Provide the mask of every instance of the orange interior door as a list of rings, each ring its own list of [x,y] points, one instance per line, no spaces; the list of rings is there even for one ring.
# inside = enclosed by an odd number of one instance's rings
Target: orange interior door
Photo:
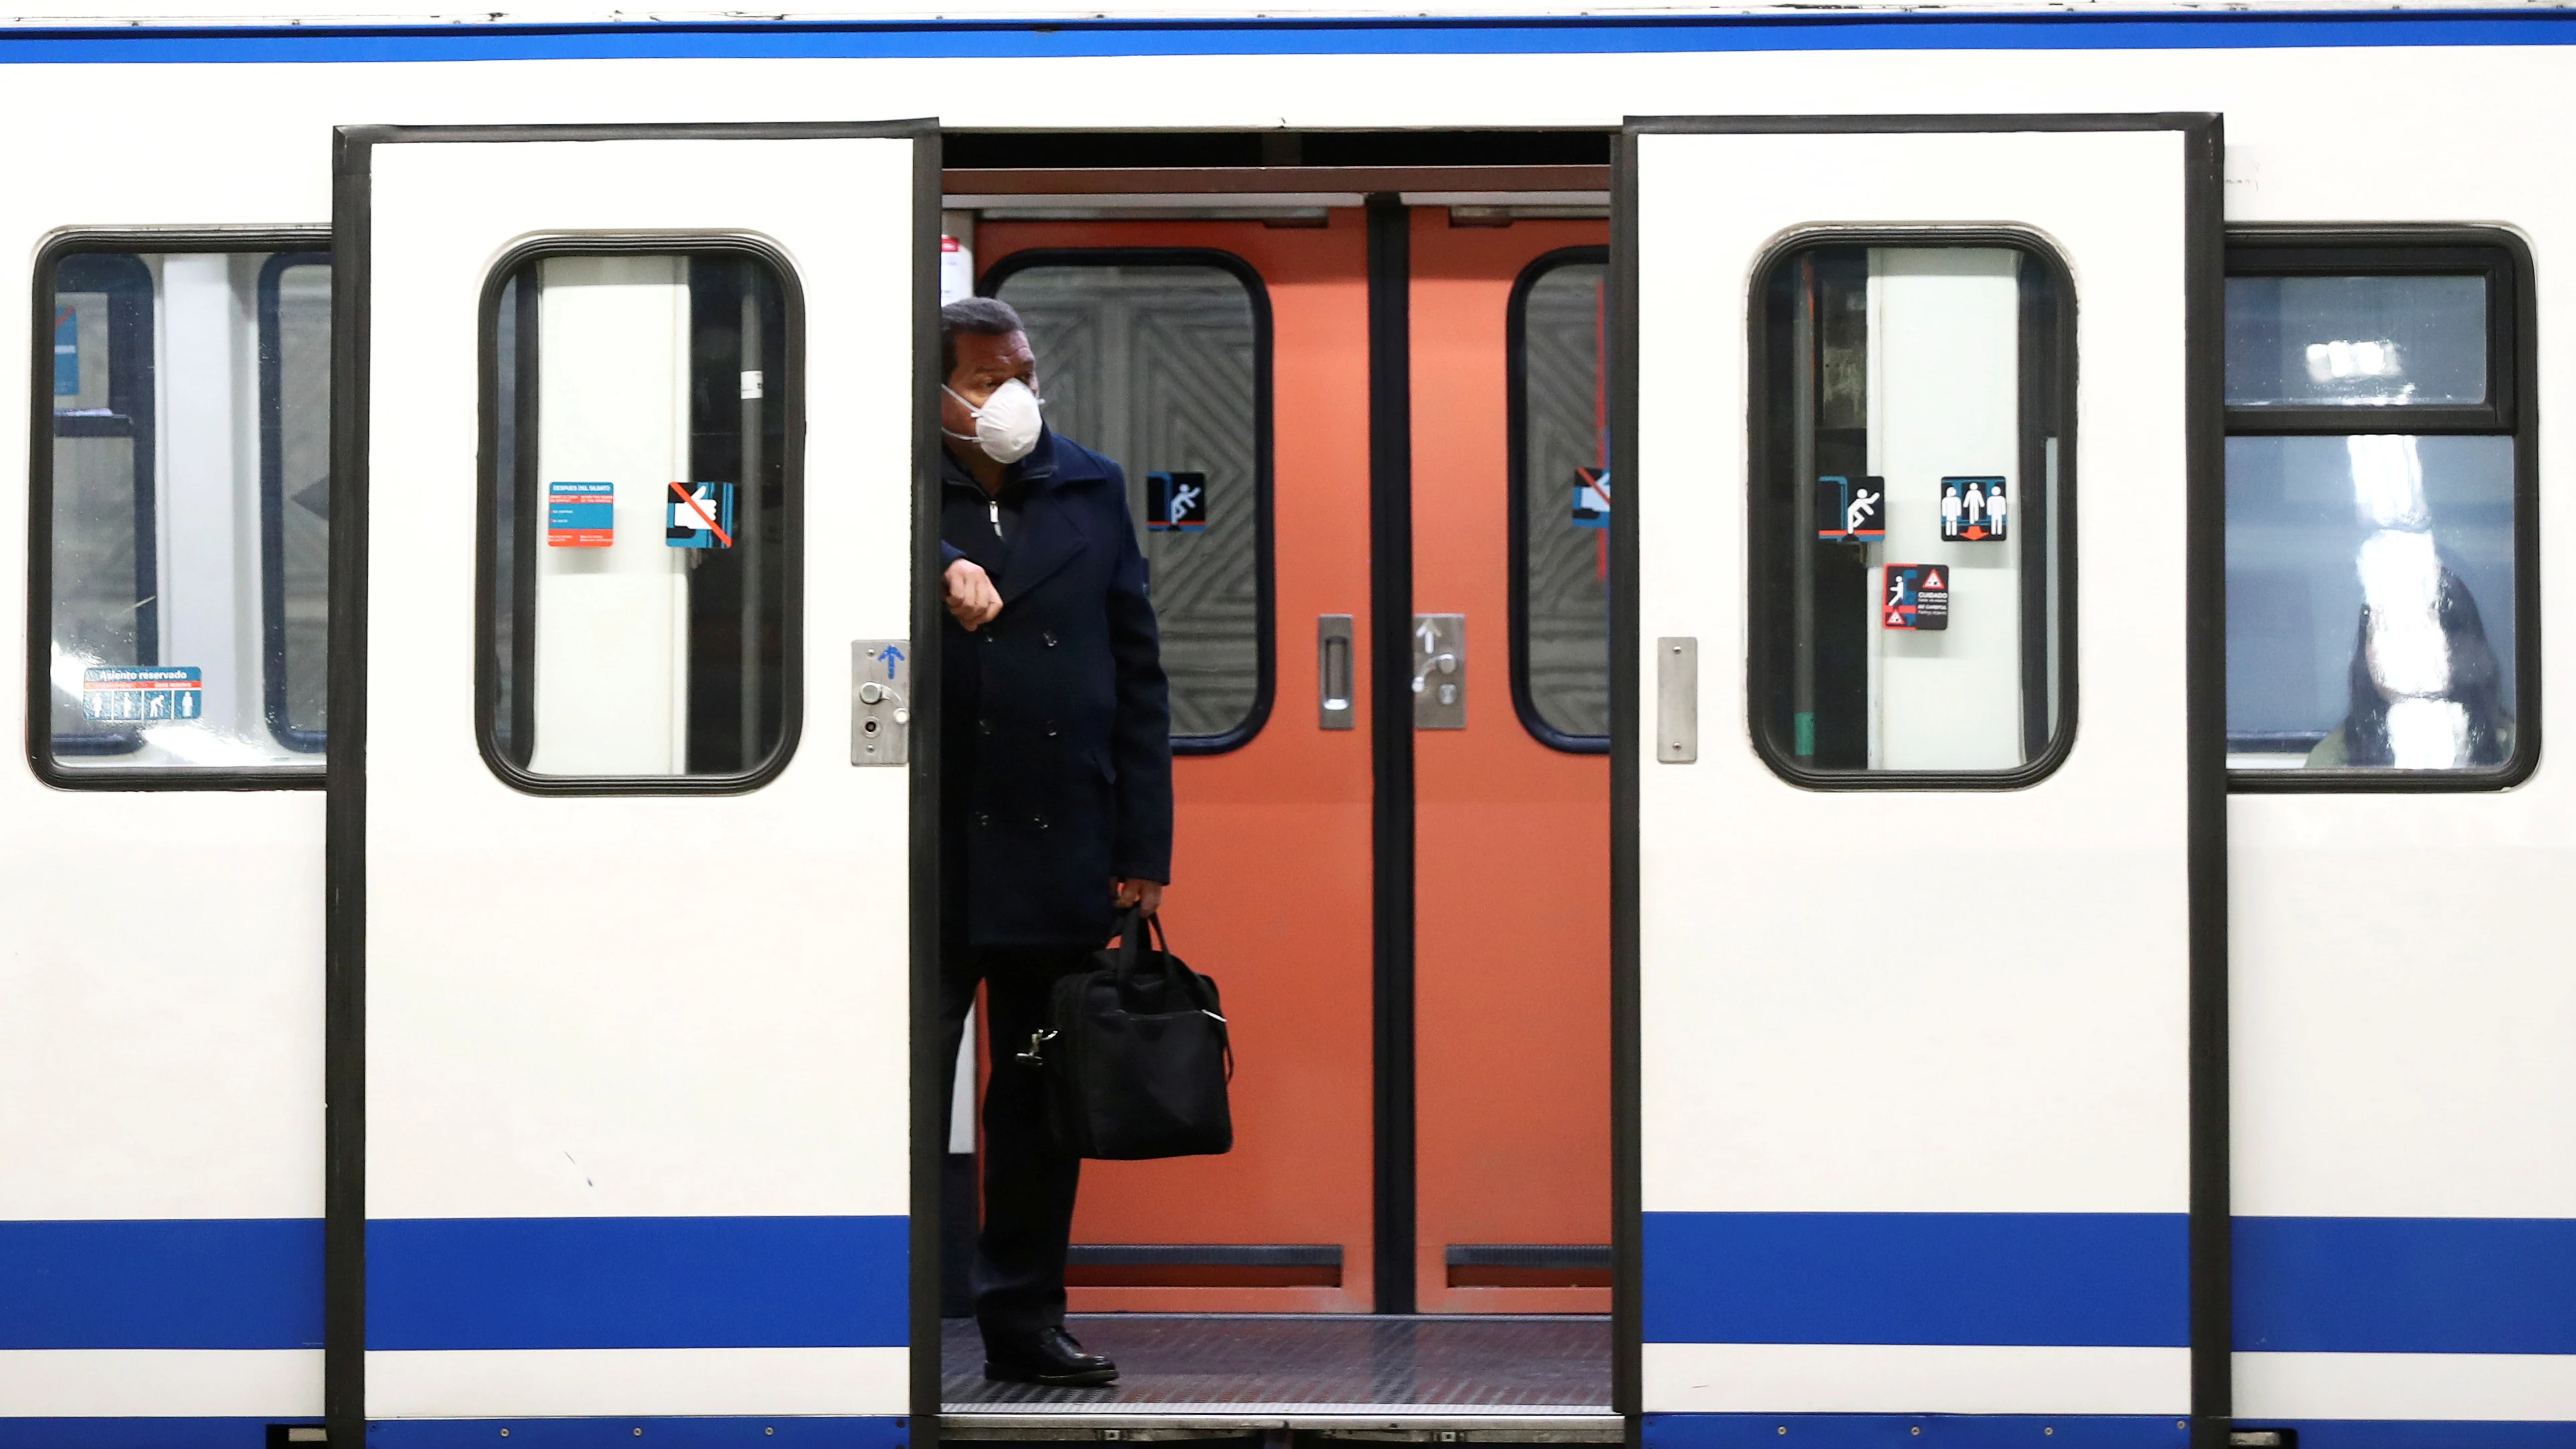
[[[1576,466],[1601,464],[1604,221],[1523,220],[1504,227],[1452,227],[1446,208],[1416,209],[1410,240],[1415,612],[1465,615],[1467,727],[1416,732],[1417,1294],[1423,1311],[1608,1311],[1610,1305],[1609,776],[1607,756],[1544,744],[1516,708],[1512,680],[1512,509],[1521,507],[1526,530],[1536,719],[1561,735],[1607,734],[1606,532],[1575,523]],[[1524,490],[1514,498],[1511,442],[1515,412],[1522,414]]]
[[[976,264],[1006,300],[1038,264],[1179,261],[1174,249],[1203,249],[1238,258],[1257,279],[1268,310],[1274,686],[1268,715],[1248,740],[1224,752],[1176,758],[1175,876],[1163,910],[1173,950],[1217,979],[1233,1026],[1235,1150],[1223,1157],[1085,1164],[1074,1234],[1071,1305],[1075,1311],[1367,1311],[1372,1278],[1371,763],[1367,683],[1369,561],[1366,228],[1359,211],[1333,210],[1325,227],[1270,227],[1254,221],[984,222],[976,235]],[[1353,729],[1319,727],[1317,620],[1327,614],[1353,619]],[[1084,1262],[1081,1248],[1103,1245],[1255,1245],[1306,1250],[1216,1262]],[[1132,476],[1176,466],[1171,458],[1119,457]],[[1158,346],[1150,326],[1138,323],[1115,345]],[[1249,507],[1252,499],[1209,493],[1210,510]],[[1041,390],[1048,386],[1049,340],[1037,336]],[[1184,646],[1167,621],[1166,661]],[[1158,435],[1187,436],[1186,414]],[[1317,1249],[1338,1249],[1338,1265],[1319,1263]],[[1060,351],[1094,345],[1066,334]],[[1060,357],[1064,388],[1079,385]]]

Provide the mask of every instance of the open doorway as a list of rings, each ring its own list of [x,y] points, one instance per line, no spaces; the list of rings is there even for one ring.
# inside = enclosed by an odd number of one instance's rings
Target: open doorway
[[[1121,463],[1155,601],[1172,704],[1175,875],[1163,913],[1173,949],[1222,984],[1237,1057],[1234,1151],[1220,1157],[1085,1163],[1066,1273],[1070,1324],[1122,1368],[1115,1386],[1069,1390],[987,1381],[971,1313],[976,1089],[999,1065],[989,1049],[960,1064],[943,1185],[944,1434],[1026,1436],[1049,1427],[1191,1436],[1330,1426],[1358,1415],[1480,1437],[1619,1438],[1611,1411],[1611,1145],[1608,668],[1607,254],[1610,135],[1598,131],[1469,133],[950,134],[945,159],[946,289],[1007,301],[1026,323],[1050,426]]]

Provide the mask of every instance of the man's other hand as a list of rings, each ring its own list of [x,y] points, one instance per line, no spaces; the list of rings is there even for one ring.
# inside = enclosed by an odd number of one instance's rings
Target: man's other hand
[[[1141,879],[1119,878],[1113,882],[1115,903],[1120,909],[1139,908],[1148,916],[1158,914],[1165,883]]]
[[[943,574],[946,606],[963,627],[971,632],[996,617],[1003,608],[1002,601],[987,572],[973,561],[961,558],[951,563]]]

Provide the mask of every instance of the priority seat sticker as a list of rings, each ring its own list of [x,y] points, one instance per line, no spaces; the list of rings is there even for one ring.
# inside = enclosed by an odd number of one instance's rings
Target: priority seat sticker
[[[203,681],[198,667],[92,667],[85,670],[82,697],[84,719],[118,722],[148,722],[198,719],[202,717]]]

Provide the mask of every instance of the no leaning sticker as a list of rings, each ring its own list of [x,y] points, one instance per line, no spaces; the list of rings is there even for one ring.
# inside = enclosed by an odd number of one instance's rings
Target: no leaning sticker
[[[1945,631],[1949,609],[1948,565],[1890,564],[1884,566],[1880,606],[1883,624],[1888,629],[1919,631]]]

